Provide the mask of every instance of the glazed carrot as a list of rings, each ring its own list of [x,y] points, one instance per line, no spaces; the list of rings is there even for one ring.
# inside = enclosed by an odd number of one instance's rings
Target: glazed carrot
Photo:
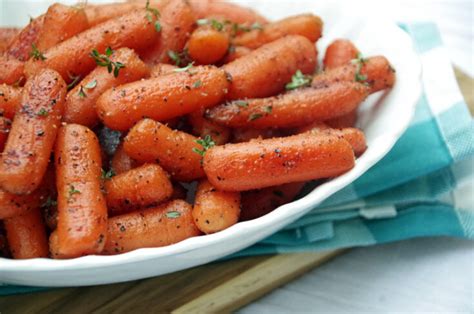
[[[280,137],[284,135],[281,130],[277,129],[270,128],[266,129],[248,129],[238,128],[236,129],[232,129],[232,142],[235,143],[247,142],[253,139],[264,139],[276,137]]]
[[[38,187],[46,171],[63,111],[66,93],[66,84],[56,71],[46,69],[41,71],[35,76],[28,80],[23,90],[21,105],[15,115],[7,142],[4,149],[4,153],[0,160],[0,184],[3,189],[11,193],[22,194],[29,194]]]
[[[227,97],[229,99],[236,99],[272,96],[282,91],[293,75],[298,69],[306,74],[311,73],[315,70],[317,53],[314,45],[307,38],[300,36],[288,36],[265,45],[238,59],[223,66],[223,69],[229,73],[232,78],[232,82]]]
[[[44,51],[57,44],[87,29],[89,25],[86,14],[85,14],[83,9],[71,6],[68,6],[56,3],[49,7],[44,17],[44,21],[37,40],[36,42],[36,46],[40,51]]]
[[[331,119],[325,121],[323,122],[332,128],[348,128],[353,127],[355,126],[357,121],[358,115],[357,109],[356,109],[344,115]]]
[[[0,27],[0,53],[3,53],[9,46],[11,42],[20,31],[20,29],[16,28],[6,28],[2,27],[1,29]]]
[[[135,160],[134,160],[128,156],[125,152],[123,148],[123,143],[121,143],[117,148],[115,152],[111,161],[111,170],[112,168],[115,174],[120,174],[128,171],[140,165],[140,163]]]
[[[188,51],[190,58],[200,64],[214,64],[223,58],[226,54],[229,48],[230,39],[228,34],[222,31],[219,31],[207,25],[205,25],[197,28],[191,35],[187,44]]]
[[[198,66],[186,71],[182,71],[152,79],[139,81],[108,90],[98,99],[96,104],[99,117],[107,127],[117,130],[127,130],[144,117],[148,117],[160,121],[166,120],[216,105],[224,98],[229,83],[225,71],[212,66]]]
[[[300,193],[305,184],[304,182],[295,182],[262,189],[243,192],[241,196],[241,205],[242,209],[241,211],[240,220],[244,221],[258,218],[272,211],[278,207],[294,200],[296,196]]]
[[[182,51],[188,39],[190,34],[194,28],[195,21],[195,17],[190,5],[186,0],[170,0],[164,6],[161,12],[160,22],[161,28],[161,38],[157,41],[144,52],[143,56],[143,60],[148,64],[165,63],[169,63],[171,60],[168,54],[169,51],[179,52]]]
[[[322,86],[325,86],[334,82],[347,81],[357,81],[363,83],[367,83],[371,88],[371,92],[373,93],[393,86],[395,82],[395,71],[386,58],[382,56],[377,56],[375,57],[371,57],[367,59],[361,59],[357,62],[355,62],[329,70],[321,74],[314,77],[312,82],[312,86],[318,88]]]
[[[233,225],[238,222],[240,213],[240,193],[236,192],[229,192],[219,191],[206,180],[202,180],[197,187],[195,202],[192,213],[195,223],[199,230],[207,234],[214,233],[225,229]]]
[[[276,97],[241,100],[229,102],[213,108],[207,111],[206,117],[215,122],[232,128],[239,127],[255,128],[260,129],[275,127],[295,127],[317,121],[322,121],[342,115],[352,111],[368,96],[369,89],[365,86],[359,83],[351,82],[343,82],[334,84],[316,89],[309,88],[293,91]]]
[[[156,162],[172,175],[174,179],[180,181],[191,181],[203,177],[204,175],[201,163],[201,155],[195,152],[195,150],[203,150],[202,146],[196,142],[197,138],[184,132],[173,130],[158,122],[148,119],[144,119],[135,125],[124,139],[124,151],[132,158],[144,162]]]
[[[192,127],[193,134],[202,138],[204,138],[209,135],[217,145],[223,145],[229,141],[231,131],[227,128],[210,121],[203,117],[203,111],[197,111],[188,115],[188,120]]]
[[[13,84],[19,85],[23,82],[24,76],[23,72],[24,70],[24,62],[18,60],[12,57],[4,55],[0,55],[0,84],[6,83],[4,84],[15,85]]]
[[[302,14],[295,16],[289,17],[282,20],[267,24],[260,29],[255,29],[237,36],[234,40],[234,44],[254,49],[288,35],[300,35],[305,37],[313,43],[317,41],[322,35],[323,22],[319,17],[311,14]]]
[[[35,209],[15,217],[5,219],[4,222],[8,242],[12,256],[16,259],[26,259],[33,258],[48,257],[49,250],[45,224],[44,223],[39,208],[35,208]]]
[[[13,118],[17,109],[20,105],[21,101],[22,89],[17,87],[12,86],[5,84],[0,84],[0,116],[10,119],[14,119]]]
[[[357,48],[350,40],[342,39],[338,39],[334,41],[327,47],[323,62],[325,70],[329,70],[341,66],[345,65],[352,60],[357,58],[359,54],[359,50]]]
[[[310,132],[316,135],[333,135],[344,139],[350,144],[354,151],[355,156],[359,156],[363,154],[367,147],[366,141],[364,133],[360,130],[352,127],[338,129],[332,128],[327,125],[323,123],[316,122],[306,126],[298,128],[298,133]]]
[[[0,189],[0,220],[16,216],[39,207],[41,204],[43,196],[38,190],[28,195],[18,195],[10,193]]]
[[[145,7],[145,3],[109,3],[111,4],[93,5],[88,4],[84,9],[86,15],[90,26],[94,26],[98,24],[102,23],[108,20],[127,14],[133,10],[140,9]],[[154,8],[157,3],[153,3]]]
[[[171,74],[175,72],[173,71],[179,68],[176,66],[164,63],[157,63],[151,67],[150,73],[150,77],[152,78],[156,78],[161,76]]]
[[[39,69],[48,67],[55,70],[60,73],[65,80],[70,81],[72,76],[79,75],[83,77],[95,68],[96,63],[90,55],[94,48],[100,53],[104,53],[107,47],[114,49],[125,47],[139,51],[145,48],[154,42],[160,36],[155,27],[156,16],[144,10],[138,10],[105,22],[89,29],[43,52],[43,58],[46,60],[37,60],[33,59],[29,60],[25,66],[25,73],[27,77],[37,72]]]
[[[348,142],[343,139],[331,135],[321,136],[308,133],[304,133],[288,137],[251,141],[246,143],[230,144],[210,148],[204,155],[204,170],[211,184],[218,189],[226,191],[242,191],[261,188],[295,182],[299,182],[316,179],[335,177],[351,169],[354,165],[354,154]]]
[[[74,88],[68,93],[66,103],[63,121],[80,124],[90,127],[95,126],[99,120],[96,111],[95,105],[98,98],[106,91],[111,88],[130,82],[136,81],[149,75],[149,69],[132,49],[125,48],[120,48],[114,52],[110,59],[114,62],[120,62],[126,66],[120,71],[117,77],[108,72],[108,68],[99,66],[90,73]]]
[[[43,26],[44,18],[44,14],[34,19],[13,38],[10,44],[5,53],[6,56],[12,57],[21,61],[26,61],[30,58],[30,54],[32,50],[32,46],[38,39],[41,30]]]
[[[105,182],[106,198],[107,204],[109,211],[112,215],[122,214],[131,210],[152,205],[156,205],[169,198],[173,192],[173,188],[167,174],[159,165],[153,164],[146,164],[144,165],[113,177]]]
[[[11,120],[8,119],[0,116],[0,152],[2,152],[5,144],[8,137],[9,132],[11,127]]]
[[[184,240],[191,237],[198,236],[200,232],[195,225],[193,221],[191,205],[181,200],[174,200],[159,206],[110,218],[108,224],[107,240],[102,254],[115,254],[128,252],[136,249],[150,247],[159,247],[173,244]]]
[[[101,165],[100,148],[98,140],[94,133],[86,127],[75,124],[70,124],[62,127],[59,131],[55,150],[56,182],[58,194],[57,205],[58,209],[57,240],[52,248],[52,255],[56,258],[70,258],[90,254],[96,254],[101,252],[105,242],[107,223],[107,209],[105,199],[101,191]]]
[[[198,18],[202,18],[212,16],[218,16],[230,21],[234,23],[243,24],[252,24],[254,23],[265,24],[268,22],[266,18],[260,15],[253,10],[243,7],[239,5],[221,1],[205,1],[195,0],[190,2],[197,17]]]
[[[223,59],[222,63],[225,64],[229,63],[237,59],[249,54],[252,50],[246,47],[240,46],[230,46],[227,54],[225,58]]]

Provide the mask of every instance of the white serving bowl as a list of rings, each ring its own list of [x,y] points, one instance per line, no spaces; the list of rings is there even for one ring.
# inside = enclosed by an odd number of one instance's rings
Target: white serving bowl
[[[248,247],[283,228],[311,210],[331,195],[340,190],[355,180],[386,155],[408,126],[421,92],[421,66],[409,36],[392,22],[376,17],[369,16],[353,4],[327,1],[276,1],[255,0],[251,1],[236,1],[252,7],[271,19],[275,19],[298,13],[312,12],[322,17],[325,23],[324,37],[318,44],[321,57],[327,45],[333,40],[341,37],[350,39],[368,56],[381,54],[387,57],[397,71],[397,83],[388,94],[379,93],[371,96],[361,107],[359,125],[365,132],[369,148],[357,161],[354,169],[343,175],[319,186],[303,198],[282,206],[261,218],[237,224],[219,233],[192,238],[167,247],[141,249],[115,256],[88,256],[67,260],[40,259],[20,260],[0,259],[0,282],[14,284],[37,286],[76,286],[115,283],[160,275],[185,269],[213,261]],[[44,2],[31,1],[22,9],[38,11],[37,6],[46,7]]]

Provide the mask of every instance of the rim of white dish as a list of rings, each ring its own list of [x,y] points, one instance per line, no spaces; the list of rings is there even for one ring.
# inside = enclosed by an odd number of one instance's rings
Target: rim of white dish
[[[358,161],[352,170],[345,174],[320,185],[304,197],[293,202],[283,205],[266,215],[250,221],[241,222],[227,229],[217,233],[190,238],[178,243],[169,246],[154,248],[144,248],[121,254],[108,256],[104,255],[92,255],[71,259],[60,260],[47,258],[39,258],[24,260],[19,260],[0,258],[0,270],[5,271],[24,272],[62,270],[74,270],[122,265],[150,260],[165,256],[179,255],[215,244],[232,240],[236,236],[245,234],[254,230],[259,230],[270,225],[277,225],[288,219],[287,213],[290,209],[295,218],[284,224],[288,224],[305,214],[309,209],[318,205],[326,198],[353,182],[386,155],[407,128],[413,116],[416,104],[421,94],[421,64],[410,36],[394,24],[381,20],[385,27],[389,27],[400,36],[399,40],[403,40],[410,51],[411,60],[406,61],[413,66],[413,76],[412,89],[404,92],[410,94],[404,96],[412,101],[409,114],[399,123],[397,128],[381,136],[377,143],[378,149],[383,153],[372,155],[364,154],[359,160],[364,159],[365,167],[358,167]],[[325,198],[319,198],[321,194],[325,194]],[[386,138],[396,139],[390,141]]]

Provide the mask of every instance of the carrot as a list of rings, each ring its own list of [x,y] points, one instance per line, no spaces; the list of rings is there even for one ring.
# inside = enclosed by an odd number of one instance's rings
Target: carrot
[[[227,54],[221,63],[225,64],[229,63],[244,56],[249,54],[252,50],[246,47],[240,46],[230,46]]]
[[[24,69],[24,62],[18,60],[12,57],[5,55],[0,55],[0,84],[6,83],[4,84],[15,85],[13,84],[20,85],[23,81],[24,77],[23,73]]]
[[[173,192],[173,188],[167,174],[159,165],[153,164],[146,164],[116,176],[105,182],[106,198],[109,211],[112,215],[121,214],[139,208],[157,204],[169,198]]]
[[[11,126],[11,120],[8,119],[0,116],[0,153],[2,152],[5,144],[7,140],[8,136]]]
[[[96,63],[90,54],[95,49],[100,53],[104,53],[107,47],[114,49],[125,47],[139,51],[145,48],[154,42],[160,36],[155,27],[156,16],[144,10],[138,10],[105,22],[89,29],[53,47],[42,53],[44,60],[36,60],[33,58],[26,63],[25,70],[27,77],[32,75],[42,68],[50,68],[55,70],[61,74],[64,79],[70,81],[70,77],[79,75],[83,77],[95,68]]]
[[[21,105],[18,109],[13,121],[8,139],[5,146],[3,155],[0,159],[0,186],[8,192],[18,194],[29,194],[38,187],[46,171],[63,111],[66,93],[66,84],[56,71],[46,69],[41,71],[35,76],[28,80],[23,90]]]
[[[191,35],[187,44],[188,51],[190,58],[200,64],[214,64],[223,58],[226,54],[229,48],[230,39],[228,34],[222,31],[219,31],[207,25],[205,25],[197,28]]]
[[[144,8],[146,4],[142,3],[109,3],[111,4],[93,5],[88,4],[84,9],[88,21],[90,26],[94,26],[98,24],[102,23],[108,20],[122,16],[134,10]],[[154,8],[158,4],[153,3]]]
[[[293,75],[298,69],[307,74],[313,72],[316,66],[317,53],[314,45],[307,39],[301,36],[286,36],[285,37],[263,46],[240,58],[223,66],[223,69],[229,73],[232,78],[232,82],[227,97],[229,99],[237,99],[257,97],[266,97],[275,95],[282,91]]]
[[[5,84],[0,84],[0,115],[8,119],[13,119],[14,116],[17,109],[20,105],[21,101],[22,89],[17,87],[12,86]]]
[[[16,216],[39,207],[42,201],[43,196],[38,190],[28,195],[18,195],[10,193],[0,189],[0,220]]]
[[[48,257],[49,249],[45,226],[39,208],[35,208],[35,209],[15,217],[5,219],[4,222],[8,242],[12,256],[16,259],[26,259],[33,258]]]
[[[37,49],[43,51],[85,30],[89,27],[87,17],[83,9],[71,6],[68,6],[56,3],[49,7],[44,17],[44,21],[37,40],[36,45]]]
[[[195,17],[190,5],[186,0],[170,0],[164,6],[161,12],[160,22],[161,28],[161,38],[153,44],[143,55],[143,59],[147,64],[166,63],[170,63],[169,51],[179,52],[182,51],[188,39],[190,34],[194,28]]]
[[[236,129],[232,129],[232,142],[235,143],[247,142],[253,139],[264,139],[283,136],[283,135],[281,130],[271,128],[267,129],[246,129],[238,128]]]
[[[198,18],[202,18],[212,16],[218,16],[230,21],[234,23],[243,24],[252,24],[254,23],[265,24],[268,22],[266,18],[260,15],[253,10],[243,7],[239,5],[221,1],[206,1],[194,0],[190,2],[197,17]]]
[[[333,69],[347,64],[352,60],[357,58],[359,54],[359,50],[357,48],[350,40],[342,39],[338,39],[334,41],[327,47],[323,62],[325,70]]]
[[[107,240],[102,254],[115,254],[128,252],[139,248],[158,247],[169,245],[179,242],[191,237],[198,236],[200,233],[193,221],[191,205],[181,200],[174,200],[159,206],[110,218],[108,223]]]
[[[240,213],[240,193],[236,192],[229,192],[219,191],[206,180],[202,180],[198,185],[197,189],[195,202],[192,213],[195,223],[199,230],[207,234],[214,233],[226,229],[238,222]]]
[[[56,179],[55,168],[54,163],[51,163],[48,168],[41,185],[40,190],[43,196],[41,206],[40,206],[44,221],[49,230],[55,230],[57,225],[57,196]]]
[[[354,110],[341,116],[324,121],[325,123],[326,124],[332,128],[347,128],[354,127],[356,124],[358,118],[358,114],[357,109]]]
[[[300,193],[305,184],[304,182],[296,182],[270,187],[258,190],[254,190],[243,192],[241,196],[242,209],[241,212],[240,220],[245,221],[261,217],[272,211],[278,207],[294,200],[296,196]]]
[[[373,93],[393,86],[395,82],[395,71],[386,58],[382,56],[378,56],[374,57],[371,57],[367,59],[360,59],[356,62],[355,62],[329,70],[321,74],[314,77],[312,82],[312,86],[318,88],[335,82],[346,81],[356,81],[368,84],[371,89],[371,93]]]
[[[262,26],[261,28],[255,29],[237,36],[234,40],[234,44],[254,49],[288,35],[300,35],[305,37],[313,43],[317,41],[322,35],[323,22],[319,17],[311,14],[302,14],[294,16]]]
[[[343,115],[355,109],[368,95],[368,88],[359,83],[345,82],[331,84],[317,89],[309,88],[294,91],[274,97],[232,101],[208,110],[206,115],[210,120],[228,127],[244,127],[261,129],[275,127],[295,127],[317,121],[322,121]]]
[[[20,31],[20,29],[16,28],[7,28],[4,27],[0,28],[0,53],[3,53],[9,46],[11,42]]]
[[[295,182],[299,182],[316,179],[335,177],[351,169],[354,165],[354,154],[348,142],[335,136],[317,136],[310,133],[304,133],[288,137],[251,141],[246,143],[230,144],[210,148],[204,155],[204,170],[211,184],[220,190],[229,191],[242,191],[261,188]]]
[[[100,118],[107,127],[117,130],[127,130],[142,118],[147,117],[160,121],[166,120],[193,112],[203,108],[207,108],[218,104],[224,97],[229,84],[225,72],[213,66],[198,66],[189,70],[171,74],[152,79],[131,83],[106,91],[97,101],[97,111]]]
[[[121,143],[117,148],[115,152],[111,161],[111,168],[114,172],[116,174],[120,174],[128,171],[140,165],[141,164],[137,161],[129,157],[125,152],[123,148],[123,143]]]
[[[124,151],[132,158],[144,162],[156,162],[172,175],[173,179],[180,181],[191,181],[203,177],[204,175],[201,163],[201,155],[195,152],[197,150],[203,150],[202,146],[196,142],[197,138],[184,132],[173,130],[158,122],[148,119],[144,119],[135,125],[124,139]]]
[[[229,141],[231,131],[227,128],[212,122],[203,117],[203,111],[197,111],[188,115],[189,121],[192,127],[193,134],[202,138],[204,138],[209,135],[217,145],[223,145]]]
[[[298,133],[310,132],[316,135],[333,135],[345,139],[350,144],[353,149],[355,156],[359,156],[363,154],[367,147],[366,141],[364,133],[360,130],[352,127],[338,129],[329,127],[329,126],[323,123],[316,122],[306,126],[298,128]]]
[[[152,78],[156,78],[161,76],[171,74],[175,72],[173,71],[179,68],[176,66],[164,63],[157,63],[151,67],[150,73],[150,77]]]
[[[54,244],[51,249],[54,258],[71,258],[89,254],[96,254],[102,251],[105,241],[107,222],[107,209],[105,199],[101,191],[101,165],[100,148],[98,140],[94,133],[86,127],[75,124],[70,124],[62,127],[59,131],[55,150],[56,182],[58,194],[57,206],[58,210],[57,237],[56,242],[50,239]]]
[[[30,54],[32,51],[32,44],[36,43],[43,26],[45,15],[40,16],[31,20],[29,24],[24,28],[13,38],[8,47],[5,53],[5,55],[16,59],[20,61],[26,61],[30,58]]]
[[[68,93],[63,120],[69,123],[76,123],[91,127],[95,126],[99,120],[96,111],[95,105],[97,100],[104,92],[113,87],[138,80],[149,75],[149,70],[133,50],[126,48],[120,48],[114,52],[110,59],[114,62],[120,62],[126,66],[120,71],[117,77],[108,72],[108,68],[98,66],[88,75],[74,88]]]

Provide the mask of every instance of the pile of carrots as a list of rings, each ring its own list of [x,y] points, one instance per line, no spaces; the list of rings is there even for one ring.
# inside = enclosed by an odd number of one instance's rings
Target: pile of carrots
[[[54,4],[42,15],[34,19],[23,29],[0,29],[0,218],[0,254],[19,259],[42,257],[71,258],[92,254],[119,254],[140,248],[165,246],[196,236],[218,232],[244,220],[257,218],[294,199],[307,181],[332,178],[349,171],[366,148],[364,133],[355,127],[358,106],[372,93],[393,87],[396,73],[384,56],[365,58],[351,42],[343,39],[335,40],[326,50],[323,64],[318,66],[316,44],[323,32],[323,21],[313,14],[303,14],[271,22],[252,10],[229,3],[210,0],[137,1],[103,5],[69,6]],[[198,185],[193,198],[185,187],[195,180]],[[115,143],[111,151],[104,142]],[[109,139],[98,134],[113,134]],[[194,198],[193,204],[184,201]]]

